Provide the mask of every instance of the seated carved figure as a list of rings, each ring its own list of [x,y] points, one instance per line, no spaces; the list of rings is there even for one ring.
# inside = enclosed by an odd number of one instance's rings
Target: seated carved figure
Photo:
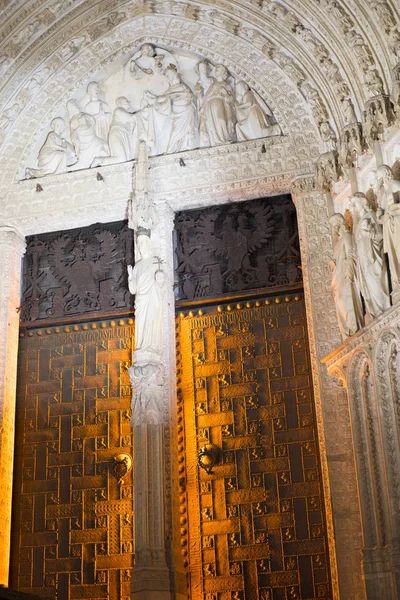
[[[236,86],[236,131],[238,141],[245,141],[280,134],[280,128],[274,121],[271,113],[267,114],[263,109],[255,94],[245,82],[239,81]]]
[[[107,142],[97,136],[96,131],[96,123],[94,117],[82,112],[76,100],[71,100],[67,102],[67,107],[70,118],[70,129],[71,139],[78,157],[78,161],[75,166],[78,168],[89,168],[97,157],[102,157],[109,156],[109,150]]]
[[[55,174],[65,172],[68,165],[74,164],[77,160],[74,149],[71,143],[67,142],[62,135],[65,130],[65,120],[59,117],[50,122],[52,130],[47,135],[46,140],[39,152],[37,164],[37,168],[26,168],[26,178],[32,178],[41,177],[50,174]]]

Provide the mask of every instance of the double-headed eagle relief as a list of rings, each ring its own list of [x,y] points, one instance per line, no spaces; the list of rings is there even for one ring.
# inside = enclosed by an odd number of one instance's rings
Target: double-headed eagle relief
[[[141,46],[119,69],[100,83],[92,81],[70,99],[59,115],[52,120],[48,134],[29,160],[25,175],[30,178],[128,161],[138,158],[139,141],[145,141],[152,155],[170,154],[201,147],[208,147],[278,135],[282,133],[272,112],[258,94],[244,81],[235,79],[225,65],[212,63],[194,56],[181,56],[147,43]]]

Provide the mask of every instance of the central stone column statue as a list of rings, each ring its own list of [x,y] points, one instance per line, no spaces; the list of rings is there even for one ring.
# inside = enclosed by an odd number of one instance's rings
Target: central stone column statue
[[[173,213],[168,206],[158,206],[156,211],[150,187],[149,178],[148,150],[145,142],[140,142],[138,163],[135,168],[134,191],[130,206],[129,223],[135,234],[135,266],[128,265],[129,290],[135,297],[135,340],[132,366],[129,371],[133,389],[131,422],[134,432],[135,546],[135,565],[132,578],[131,597],[136,600],[186,599],[186,578],[174,554],[173,545],[173,530],[178,529],[172,525],[173,499],[170,450],[170,405],[173,412],[176,386],[175,377],[175,344],[169,333],[174,333],[173,271],[172,250]]]

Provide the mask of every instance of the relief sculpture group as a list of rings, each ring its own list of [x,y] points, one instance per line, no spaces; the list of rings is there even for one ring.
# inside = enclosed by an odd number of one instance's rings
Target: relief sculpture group
[[[26,177],[31,178],[133,160],[138,157],[139,141],[145,141],[152,155],[175,153],[201,147],[214,146],[279,135],[281,131],[272,112],[261,98],[246,82],[235,79],[223,64],[212,65],[208,60],[199,60],[194,67],[197,83],[191,85],[185,82],[176,56],[150,44],[143,44],[139,50],[129,59],[123,70],[123,89],[127,94],[116,97],[111,104],[107,101],[99,83],[92,81],[88,84],[83,99],[70,99],[67,103],[65,117],[55,117],[50,124],[51,129],[37,155],[36,165],[26,169]]]

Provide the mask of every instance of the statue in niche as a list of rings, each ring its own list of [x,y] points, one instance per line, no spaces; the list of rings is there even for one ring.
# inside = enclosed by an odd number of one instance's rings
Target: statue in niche
[[[330,121],[323,121],[320,125],[320,133],[324,146],[325,152],[331,152],[336,150],[337,142],[337,137],[329,122]]]
[[[353,238],[343,215],[339,213],[335,213],[330,219],[334,246],[333,260],[330,262],[330,266],[332,275],[332,286],[336,307],[337,317],[340,330],[344,338],[353,334],[363,327],[363,310],[360,293],[356,279],[356,255],[354,251]]]
[[[379,95],[384,94],[384,87],[382,79],[379,75],[377,69],[370,69],[365,72],[364,81],[369,91],[374,95]]]
[[[146,75],[152,75],[156,73],[161,73],[163,69],[163,61],[165,57],[165,52],[155,48],[153,45],[146,43],[131,57],[126,66],[125,75],[136,79],[140,79]]]
[[[232,86],[228,83],[229,73],[224,65],[218,64],[214,68],[215,78],[209,87],[206,93],[202,93],[201,107],[199,113],[200,142],[202,146],[211,146],[231,143],[235,138],[235,116],[234,95]]]
[[[45,142],[41,148],[38,155],[37,168],[26,168],[26,178],[32,178],[41,177],[45,175],[61,173],[66,171],[68,166],[72,165],[77,162],[77,159],[73,145],[67,141],[62,135],[65,130],[65,123],[64,119],[57,117],[51,121],[51,130],[48,134]]]
[[[109,137],[110,156],[119,161],[128,161],[136,158],[137,152],[138,139],[137,114],[133,112],[129,100],[123,96],[117,98],[114,112],[110,128]]]
[[[88,102],[83,105],[84,111],[94,118],[96,127],[96,134],[101,140],[107,141],[108,137],[109,129],[111,118],[111,110],[107,103],[99,99],[100,93],[100,88],[98,83],[93,81],[88,84],[87,89]]]
[[[97,158],[109,156],[109,148],[107,142],[97,136],[96,131],[96,123],[94,117],[81,111],[77,100],[69,100],[67,103],[67,108],[70,119],[70,131],[71,139],[78,157],[78,161],[75,165],[76,168],[89,168]]]
[[[162,353],[163,329],[162,291],[165,285],[165,275],[160,266],[161,261],[152,255],[150,231],[139,228],[137,234],[137,247],[140,257],[133,267],[128,265],[128,280],[129,290],[135,297],[135,351],[133,357],[134,362],[159,362]]]
[[[395,181],[391,168],[385,165],[381,165],[377,170],[376,176],[378,204],[377,215],[378,222],[382,224],[383,230],[383,247],[384,251],[388,256],[392,287],[392,298],[394,303],[400,301],[400,205],[397,196],[400,191],[400,181]]]
[[[364,194],[354,194],[351,203],[352,214],[355,225],[354,230],[354,238],[357,257],[357,273],[360,290],[365,302],[368,321],[377,317],[390,307],[388,275],[386,264],[383,253],[383,242],[382,227],[378,222],[376,214],[370,207]]]
[[[244,81],[241,81],[236,84],[236,132],[238,141],[245,141],[263,137],[267,137],[280,134],[280,128],[274,121],[273,115],[268,108],[256,95]]]
[[[354,106],[350,98],[344,98],[340,101],[342,102],[343,110],[343,115],[345,123],[345,125],[349,125],[354,123],[357,122],[357,118],[355,113]]]

